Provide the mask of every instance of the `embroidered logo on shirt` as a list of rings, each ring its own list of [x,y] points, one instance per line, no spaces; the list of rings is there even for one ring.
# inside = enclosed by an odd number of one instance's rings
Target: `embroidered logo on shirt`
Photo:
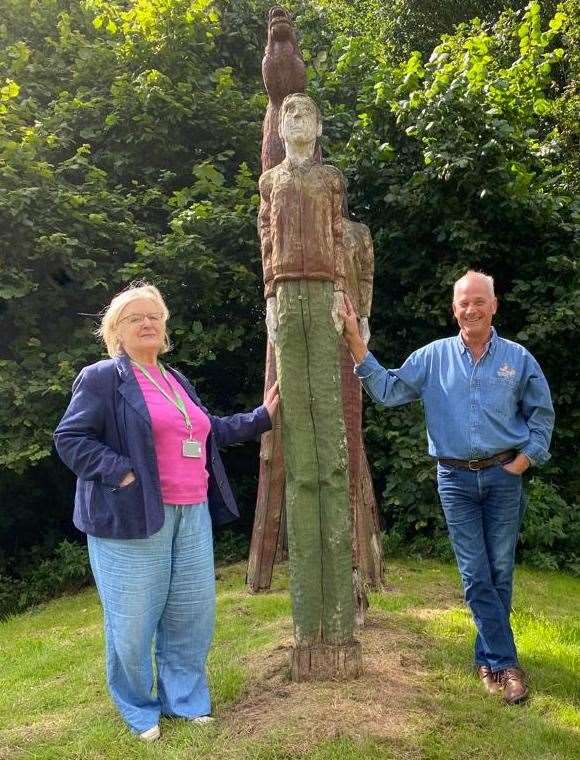
[[[503,379],[510,380],[514,378],[516,374],[516,370],[504,363],[498,370],[497,373],[498,377]]]

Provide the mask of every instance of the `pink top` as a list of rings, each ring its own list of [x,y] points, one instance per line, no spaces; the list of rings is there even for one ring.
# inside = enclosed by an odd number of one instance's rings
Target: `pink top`
[[[172,402],[164,397],[138,367],[133,366],[136,378],[143,393],[151,419],[153,436],[158,466],[163,503],[176,505],[199,504],[207,501],[207,487],[209,475],[206,469],[206,442],[211,426],[209,419],[200,408],[196,406],[174,376],[167,370],[165,379],[158,367],[147,366],[146,369],[160,386],[173,399],[173,387],[184,401],[192,423],[192,437],[201,443],[201,456],[196,458],[182,456],[182,445],[189,437],[183,416]]]

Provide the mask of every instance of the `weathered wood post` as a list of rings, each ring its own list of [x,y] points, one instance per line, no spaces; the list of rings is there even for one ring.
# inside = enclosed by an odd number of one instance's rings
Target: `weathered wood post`
[[[363,623],[366,604],[365,587],[381,585],[383,572],[378,515],[368,463],[362,439],[361,421],[362,401],[360,385],[354,376],[352,358],[341,345],[342,402],[347,431],[348,449],[348,489],[351,517],[352,577],[356,603],[356,617],[359,624]],[[257,591],[270,587],[274,561],[281,552],[281,536],[284,532],[284,489],[285,483],[281,423],[279,418],[272,432],[263,436],[260,455],[260,476],[247,579],[250,590]],[[263,74],[269,101],[264,126],[262,149],[262,167],[264,171],[279,164],[285,158],[285,148],[278,132],[278,123],[281,104],[286,94],[304,91],[306,82],[304,63],[299,53],[293,28],[287,13],[282,8],[273,8],[269,14],[268,41],[263,61]],[[345,252],[352,264],[347,289],[360,316],[368,317],[372,292],[372,241],[367,228],[344,219]],[[276,381],[276,367],[273,346],[269,340],[267,351],[265,391]],[[345,672],[352,671],[350,656],[334,658]],[[312,158],[315,163],[320,163],[320,150],[316,143]],[[319,652],[312,666],[315,672],[321,673]],[[303,651],[297,661],[303,670],[304,655]]]
[[[338,169],[314,160],[317,142],[322,132],[322,117],[314,101],[302,92],[285,96],[279,112],[279,132],[285,147],[286,159],[261,175],[259,226],[262,254],[268,337],[275,348],[277,377],[280,387],[290,579],[295,645],[292,651],[292,675],[294,679],[354,677],[362,670],[361,644],[354,639],[354,602],[352,582],[352,526],[349,502],[347,440],[344,423],[340,365],[342,318],[347,281],[347,259],[342,211],[345,181]]]

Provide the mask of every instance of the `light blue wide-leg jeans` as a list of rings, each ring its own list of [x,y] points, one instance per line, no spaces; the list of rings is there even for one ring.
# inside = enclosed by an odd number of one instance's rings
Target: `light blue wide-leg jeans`
[[[213,635],[215,611],[215,580],[211,521],[207,503],[183,506],[165,505],[165,523],[159,532],[146,539],[109,539],[88,536],[90,562],[103,608],[106,645],[106,666],[109,691],[123,719],[134,733],[140,733],[158,724],[160,715],[193,717],[210,714],[211,706],[205,664]],[[152,647],[154,640],[157,681],[155,690]]]

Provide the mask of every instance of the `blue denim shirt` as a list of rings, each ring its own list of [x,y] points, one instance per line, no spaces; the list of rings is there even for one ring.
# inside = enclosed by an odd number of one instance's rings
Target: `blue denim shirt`
[[[384,369],[369,351],[355,370],[368,394],[377,402],[388,407],[401,405],[417,399],[422,401],[425,413],[429,454],[434,457],[466,460],[484,458],[512,448],[524,453],[533,464],[542,464],[550,458],[549,448],[554,422],[554,413],[548,384],[536,360],[523,346],[502,338],[492,328],[492,335],[483,355],[476,363],[460,335],[435,341],[412,353],[400,369]]]

